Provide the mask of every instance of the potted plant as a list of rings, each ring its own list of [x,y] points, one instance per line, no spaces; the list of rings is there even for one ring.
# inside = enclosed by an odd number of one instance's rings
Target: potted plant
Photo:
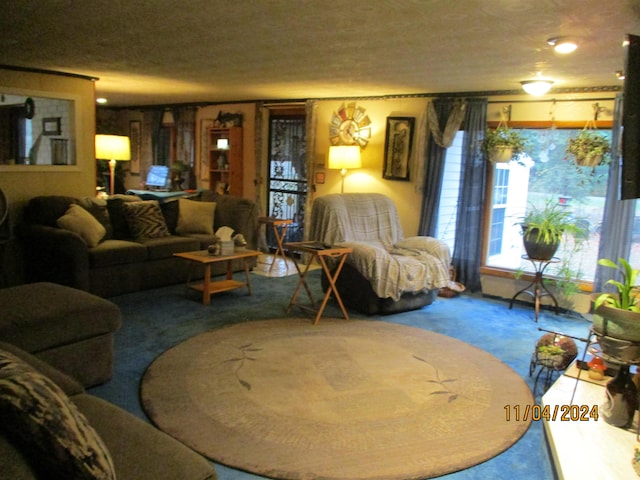
[[[489,161],[496,162],[508,162],[513,159],[524,153],[526,148],[526,142],[521,133],[508,127],[500,124],[495,130],[488,129],[481,146],[482,152]]]
[[[542,345],[538,347],[537,354],[538,363],[545,366],[549,368],[556,368],[560,367],[563,363],[565,351],[561,346],[552,344],[550,345]]]
[[[547,333],[540,338],[536,343],[535,356],[535,363],[545,367],[560,370],[565,368],[577,357],[577,347],[574,340],[565,336],[553,333]]]
[[[584,166],[593,167],[606,164],[608,160],[607,156],[610,152],[610,142],[606,137],[592,130],[584,129],[574,138],[570,138],[567,143],[566,153],[574,158],[577,165]]]
[[[570,211],[564,206],[556,204],[551,201],[547,201],[542,207],[531,205],[524,218],[522,224],[523,239],[525,250],[530,258],[538,260],[549,260],[553,257],[557,250],[562,238],[565,233],[574,235],[583,233],[581,228],[577,224]]]
[[[605,283],[616,287],[617,293],[601,293],[593,295],[593,329],[598,337],[603,352],[612,357],[630,363],[640,360],[640,300],[635,285],[640,270],[633,268],[626,259],[619,258],[617,264],[609,259],[599,259],[598,264],[607,267],[616,269],[620,274],[623,281],[612,279]]]

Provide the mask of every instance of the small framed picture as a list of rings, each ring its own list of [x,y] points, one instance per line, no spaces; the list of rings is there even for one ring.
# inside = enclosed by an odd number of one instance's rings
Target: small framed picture
[[[315,177],[315,183],[318,184],[324,184],[325,182],[325,172],[316,172]]]
[[[61,133],[61,121],[60,117],[52,117],[50,118],[44,118],[42,121],[42,131],[43,135],[47,135],[51,136],[60,135]]]

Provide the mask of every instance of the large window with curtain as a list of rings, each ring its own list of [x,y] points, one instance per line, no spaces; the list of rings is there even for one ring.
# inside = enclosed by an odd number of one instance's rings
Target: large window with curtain
[[[530,263],[523,259],[524,252],[520,224],[528,205],[549,202],[557,203],[568,210],[582,228],[585,235],[576,242],[571,239],[564,241],[558,254],[562,261],[550,267],[548,273],[564,276],[567,272],[583,282],[593,282],[602,230],[605,198],[607,193],[608,166],[588,167],[578,167],[564,154],[568,139],[578,134],[582,128],[561,128],[561,124],[548,128],[527,128],[527,123],[520,123],[519,128],[527,138],[531,147],[526,155],[518,161],[490,165],[486,196],[487,204],[484,233],[484,257],[481,263],[485,273],[504,271],[518,272],[530,270]],[[459,200],[459,185],[464,132],[460,130],[451,146],[447,149],[438,212],[436,236],[447,242],[452,250],[456,239],[456,211]],[[631,259],[640,265],[640,218],[636,223]],[[597,131],[611,140],[611,128],[601,128]]]
[[[583,233],[579,238],[565,237],[557,254],[561,262],[550,265],[547,273],[574,277],[591,283],[595,276],[602,226],[605,200],[607,192],[608,166],[586,167],[578,166],[565,152],[568,140],[580,134],[581,128],[561,128],[555,126],[545,129],[524,128],[520,130],[528,140],[530,147],[526,155],[518,160],[493,166],[490,185],[490,214],[485,265],[491,267],[518,270],[530,269],[529,261],[522,259],[524,253],[521,230],[521,221],[527,209],[532,205],[541,206],[547,203],[557,204],[571,215]],[[611,140],[611,129],[601,129],[597,132]]]

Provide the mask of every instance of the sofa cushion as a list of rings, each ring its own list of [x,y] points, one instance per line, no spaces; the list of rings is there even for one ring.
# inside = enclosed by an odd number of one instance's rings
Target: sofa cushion
[[[39,282],[0,289],[0,337],[3,341],[8,342],[34,354],[63,345],[67,345],[87,339],[116,331],[121,326],[121,314],[119,309],[114,303],[84,291],[61,285],[45,282]]]
[[[170,234],[161,210],[157,201],[146,201],[123,203],[122,207],[126,221],[132,236],[137,239],[150,238],[158,238],[171,235]]]
[[[113,229],[107,205],[106,199],[93,197],[86,197],[79,199],[79,204],[95,217],[98,222],[104,227],[106,232],[103,239],[109,239],[113,238]]]
[[[89,250],[89,263],[91,268],[100,268],[117,265],[124,265],[142,262],[146,261],[148,257],[146,247],[139,243],[127,240],[118,240],[114,239],[104,241],[95,247]]]
[[[64,229],[78,234],[85,242],[90,247],[94,247],[102,240],[106,233],[106,229],[94,216],[81,206],[76,204],[71,204],[64,215],[57,220],[57,226]]]
[[[83,415],[56,384],[9,352],[0,351],[0,416],[2,427],[14,441],[29,452],[29,457],[48,478],[99,479],[107,480],[116,478],[112,459],[104,443]]]
[[[176,233],[181,234],[213,234],[214,217],[216,205],[216,202],[206,202],[190,200],[182,198],[178,200],[179,208],[179,215],[176,229]]]
[[[162,259],[172,257],[174,253],[199,250],[200,248],[200,242],[194,238],[173,235],[157,238],[149,238],[141,239],[140,242],[147,248],[147,258],[150,260]]]

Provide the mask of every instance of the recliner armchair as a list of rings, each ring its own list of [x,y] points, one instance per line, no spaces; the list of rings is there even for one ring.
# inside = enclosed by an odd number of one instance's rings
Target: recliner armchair
[[[450,286],[450,254],[448,246],[443,242],[435,238],[423,236],[404,237],[396,207],[390,198],[378,193],[350,193],[346,194],[332,194],[316,198],[312,207],[309,238],[326,244],[350,246],[354,251],[348,257],[336,284],[345,305],[366,314],[380,313],[385,314],[417,309],[433,302],[440,288]],[[328,288],[328,282],[323,273],[323,289]]]

